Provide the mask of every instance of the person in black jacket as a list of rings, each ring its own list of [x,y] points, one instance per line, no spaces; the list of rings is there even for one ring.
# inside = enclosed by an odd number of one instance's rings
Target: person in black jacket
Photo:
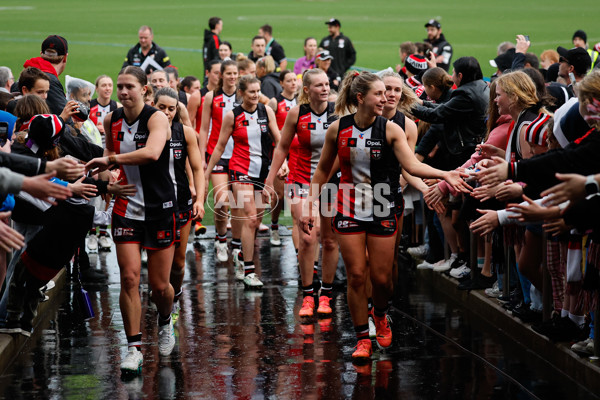
[[[261,93],[270,99],[274,98],[283,91],[279,82],[279,73],[275,73],[275,62],[272,56],[266,56],[259,59],[256,64],[256,76],[261,80]]]
[[[350,39],[342,33],[340,32],[341,24],[338,19],[333,18],[324,23],[329,26],[328,28],[330,35],[322,39],[319,45],[319,50],[328,50],[333,57],[331,68],[343,77],[346,72],[356,61],[356,52]]]
[[[208,67],[209,62],[213,60],[219,59],[219,49],[221,42],[219,35],[223,28],[223,22],[221,18],[217,17],[211,17],[208,22],[209,29],[205,29],[204,34],[203,53],[204,71],[206,71]]]
[[[436,57],[436,64],[448,72],[449,68],[453,53],[452,45],[446,40],[441,28],[441,24],[435,19],[431,19],[424,25],[427,29],[427,38],[423,41],[432,45],[432,50]]]
[[[272,33],[272,27],[267,24],[259,28],[258,33],[259,35],[264,37],[266,41],[266,47],[265,54],[272,56],[280,71],[286,69],[287,65],[287,61],[283,47],[273,38]]]
[[[137,44],[129,50],[122,66],[124,68],[130,65],[141,67],[144,66],[146,74],[149,74],[155,70],[164,68],[171,65],[170,58],[163,49],[153,42],[153,31],[151,27],[145,25],[140,27],[138,33],[139,43]]]
[[[430,123],[444,125],[443,142],[448,151],[456,160],[457,166],[462,164],[473,152],[476,146],[486,133],[486,115],[489,98],[489,89],[484,81],[481,69],[477,60],[472,57],[463,57],[454,62],[454,70],[452,78],[458,88],[452,92],[449,100],[443,104],[435,104],[427,101],[419,100],[420,105],[413,106],[412,112],[415,117]]]

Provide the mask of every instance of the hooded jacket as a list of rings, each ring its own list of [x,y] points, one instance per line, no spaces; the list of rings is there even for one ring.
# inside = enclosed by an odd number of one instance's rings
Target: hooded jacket
[[[26,61],[23,66],[24,68],[31,67],[38,68],[46,74],[50,80],[50,88],[46,102],[49,107],[52,114],[60,115],[62,112],[67,102],[64,89],[59,79],[55,68],[49,61],[45,60],[41,57],[35,57]]]
[[[489,98],[489,88],[483,80],[478,80],[462,85],[453,91],[449,100],[445,103],[439,105],[426,101],[421,105],[415,106],[412,110],[414,117],[433,124],[444,124],[443,142],[451,154],[456,155],[466,153],[471,154],[475,146],[479,143],[486,133],[486,117]]]

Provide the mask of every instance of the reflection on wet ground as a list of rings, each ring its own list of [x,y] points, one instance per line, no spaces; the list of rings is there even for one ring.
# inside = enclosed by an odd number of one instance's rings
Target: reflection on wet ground
[[[110,273],[110,284],[98,291],[90,291],[97,317],[86,322],[79,321],[71,309],[68,291],[64,293],[65,301],[37,342],[27,349],[0,381],[3,398],[16,399],[48,398],[55,399],[136,399],[146,398],[177,399],[286,398],[352,398],[361,399],[384,398],[432,399],[595,398],[593,395],[486,326],[484,321],[471,319],[467,313],[436,294],[429,286],[416,284],[410,273],[403,273],[392,310],[394,343],[387,353],[375,352],[372,363],[357,368],[349,361],[355,339],[344,293],[336,291],[334,303],[335,317],[300,324],[296,315],[302,303],[298,288],[295,255],[290,238],[285,237],[281,248],[271,248],[266,237],[258,240],[260,273],[266,287],[260,292],[245,291],[242,284],[235,281],[231,264],[215,264],[211,241],[204,241],[208,251],[201,253],[188,244],[186,277],[180,317],[176,325],[177,347],[169,359],[160,359],[156,345],[151,339],[156,337],[156,314],[148,300],[148,288],[143,285],[141,291],[145,311],[143,349],[145,357],[142,376],[126,381],[120,379],[119,362],[127,349],[118,302],[119,293],[118,272],[114,251],[91,257]]]

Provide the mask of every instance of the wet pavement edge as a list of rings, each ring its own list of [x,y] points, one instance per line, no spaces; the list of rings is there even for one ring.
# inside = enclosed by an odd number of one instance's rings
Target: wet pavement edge
[[[37,316],[34,320],[34,331],[31,337],[28,338],[20,334],[4,334],[0,333],[0,375],[4,374],[12,365],[14,361],[19,355],[26,345],[35,345],[43,330],[37,327],[42,325],[53,317],[53,314],[64,300],[64,296],[61,296],[67,277],[66,269],[62,268],[53,279],[55,287],[46,293],[50,300],[40,303]]]
[[[587,359],[580,357],[569,349],[570,343],[553,342],[544,336],[537,333],[530,326],[511,316],[501,307],[495,299],[488,298],[482,291],[463,291],[457,289],[458,281],[445,275],[428,270],[417,270],[417,278],[420,284],[424,283],[430,285],[445,296],[449,297],[461,306],[468,312],[473,314],[478,318],[488,322],[503,336],[523,347],[532,357],[536,357],[567,376],[587,389],[595,393],[600,393],[600,366],[591,362]]]

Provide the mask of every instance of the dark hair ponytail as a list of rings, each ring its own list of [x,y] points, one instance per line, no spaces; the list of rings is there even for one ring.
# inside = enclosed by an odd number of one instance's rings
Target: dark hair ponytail
[[[357,94],[366,95],[371,88],[371,84],[382,79],[373,73],[367,72],[349,71],[344,78],[340,86],[341,88],[335,106],[335,114],[341,116],[355,112],[358,106]]]

